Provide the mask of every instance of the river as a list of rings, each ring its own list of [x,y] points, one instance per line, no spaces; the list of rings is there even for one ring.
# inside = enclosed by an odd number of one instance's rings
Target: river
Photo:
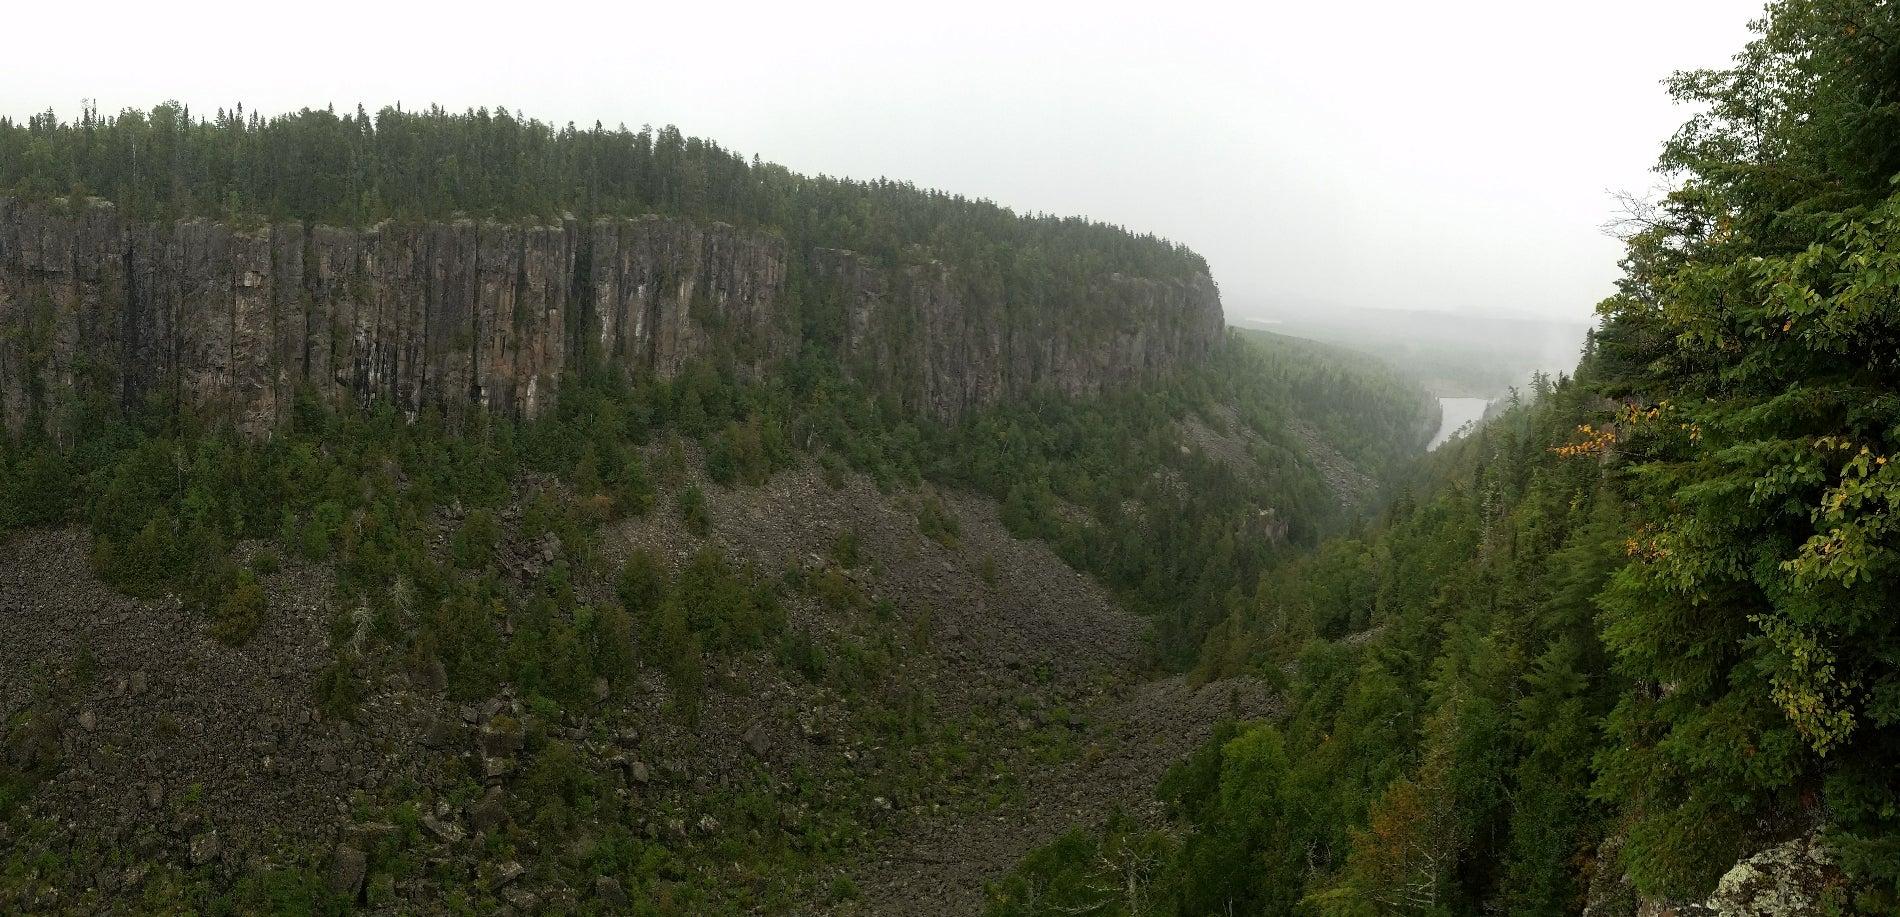
[[[1492,399],[1469,397],[1440,397],[1441,413],[1441,424],[1428,446],[1428,450],[1435,450],[1468,423],[1480,419]]]

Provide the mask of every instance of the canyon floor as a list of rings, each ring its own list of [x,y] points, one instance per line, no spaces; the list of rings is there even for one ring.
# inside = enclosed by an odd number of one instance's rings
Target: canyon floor
[[[878,487],[859,475],[828,483],[812,468],[779,473],[761,487],[706,488],[712,531],[691,535],[665,495],[656,511],[608,526],[596,536],[609,563],[639,548],[678,564],[709,542],[762,575],[793,568],[835,571],[896,612],[893,620],[869,625],[810,603],[789,606],[795,627],[844,640],[873,627],[915,646],[885,678],[896,691],[921,696],[929,728],[952,734],[963,723],[989,723],[985,732],[939,740],[929,749],[967,739],[967,753],[920,764],[858,729],[852,702],[827,687],[802,682],[761,653],[719,661],[702,718],[690,727],[667,714],[665,683],[649,672],[631,701],[565,713],[549,731],[573,742],[654,835],[682,837],[709,821],[702,800],[761,784],[789,809],[791,775],[820,774],[822,796],[872,828],[874,841],[796,885],[793,908],[805,913],[966,914],[981,912],[985,888],[1027,852],[1071,827],[1093,824],[1116,808],[1158,823],[1154,784],[1223,718],[1265,716],[1273,702],[1261,685],[1238,680],[1196,687],[1147,668],[1143,620],[1124,611],[1096,581],[1071,569],[1045,545],[1008,535],[992,501],[964,494]],[[117,593],[92,575],[81,529],[19,533],[0,546],[0,714],[10,725],[10,760],[57,764],[21,806],[39,831],[1,828],[0,846],[16,864],[56,850],[85,881],[36,865],[15,882],[17,911],[64,912],[121,908],[154,882],[208,875],[225,884],[276,865],[302,863],[336,880],[338,863],[386,829],[366,808],[393,786],[450,787],[463,772],[490,768],[487,796],[463,804],[436,793],[422,855],[448,871],[489,877],[480,841],[509,811],[514,750],[494,740],[496,725],[523,707],[507,690],[480,703],[452,703],[424,679],[393,671],[375,677],[355,719],[326,718],[312,703],[338,617],[328,568],[289,560],[264,578],[271,609],[260,631],[239,648],[217,644],[175,598],[144,601]],[[525,912],[597,908],[602,892],[536,869],[527,852],[525,877],[495,889],[497,909]],[[380,912],[438,912],[427,877],[394,879]],[[953,539],[921,534],[916,509],[924,498],[941,500],[960,523]],[[860,547],[855,562],[843,568],[825,548],[849,533]],[[504,545],[505,566],[534,563],[534,545]]]

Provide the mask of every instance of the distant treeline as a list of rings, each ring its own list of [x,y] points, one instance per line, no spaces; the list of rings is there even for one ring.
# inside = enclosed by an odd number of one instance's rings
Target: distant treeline
[[[1116,271],[1158,279],[1205,274],[1205,261],[1181,245],[1083,218],[1021,215],[992,203],[887,180],[861,181],[804,175],[665,128],[561,127],[499,109],[353,112],[313,109],[267,118],[237,108],[204,119],[174,102],[106,116],[89,107],[75,121],[62,121],[50,112],[20,122],[0,117],[0,190],[47,196],[79,192],[108,198],[137,216],[157,218],[296,219],[354,225],[385,219],[437,219],[459,214],[497,219],[655,213],[777,230],[797,245],[851,249],[889,262],[933,258],[951,264],[974,288],[1006,293],[1012,303],[1067,303],[1086,293],[1089,279]]]

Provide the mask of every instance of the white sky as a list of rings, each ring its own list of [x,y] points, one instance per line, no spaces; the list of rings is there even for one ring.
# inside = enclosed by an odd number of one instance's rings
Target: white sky
[[[887,176],[989,199],[1022,210],[1085,215],[1184,241],[1208,258],[1231,318],[1334,305],[1509,312],[1582,320],[1611,288],[1619,248],[1596,228],[1613,214],[1608,189],[1647,190],[1658,145],[1681,119],[1659,84],[1672,69],[1723,64],[1745,41],[1763,0],[1615,0],[1550,4],[1520,0],[1070,3],[692,3],[250,3],[22,2],[7,10],[0,42],[0,111],[19,117],[50,107],[69,118],[88,97],[106,111],[176,99],[206,112],[238,103],[267,114],[309,106],[504,106],[553,122],[667,124],[801,171],[867,178]]]

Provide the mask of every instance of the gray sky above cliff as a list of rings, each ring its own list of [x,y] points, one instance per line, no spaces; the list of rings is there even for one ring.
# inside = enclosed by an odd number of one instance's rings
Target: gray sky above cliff
[[[31,3],[10,11],[0,110],[18,117],[49,107],[68,117],[89,97],[107,111],[176,98],[206,112],[239,102],[264,114],[320,105],[505,106],[553,122],[666,124],[807,172],[906,179],[1032,211],[1085,215],[1181,240],[1208,257],[1231,319],[1340,305],[1520,313],[1584,321],[1615,278],[1618,247],[1596,228],[1614,213],[1609,189],[1646,190],[1658,145],[1681,119],[1658,84],[1672,69],[1723,64],[1742,43],[1762,0],[1604,0],[1589,4],[1540,4],[1509,0],[1335,3],[949,3],[910,8],[884,3],[536,5],[332,3],[275,9],[255,3],[101,5]]]

